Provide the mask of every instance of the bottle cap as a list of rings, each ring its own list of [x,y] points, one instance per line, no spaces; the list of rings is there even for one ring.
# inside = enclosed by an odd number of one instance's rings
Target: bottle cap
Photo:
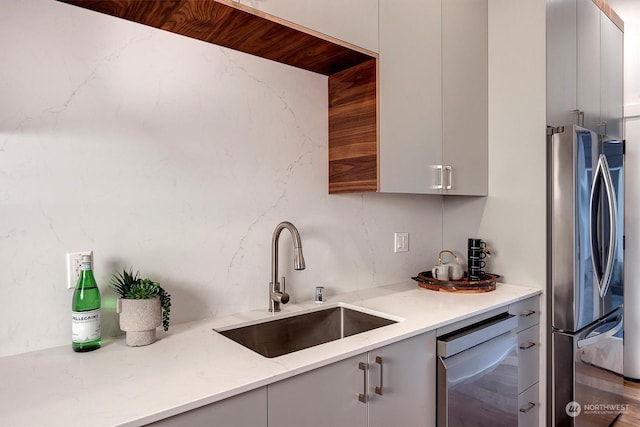
[[[92,256],[90,255],[82,255],[80,261],[80,269],[83,270],[91,270],[92,268]]]

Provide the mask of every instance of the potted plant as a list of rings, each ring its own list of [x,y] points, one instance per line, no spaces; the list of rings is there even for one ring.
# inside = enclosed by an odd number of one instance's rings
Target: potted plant
[[[162,324],[165,331],[169,328],[170,317],[171,297],[158,283],[146,278],[141,278],[138,271],[134,275],[131,268],[128,272],[126,268],[112,276],[111,287],[119,297],[117,301],[117,312],[120,316],[120,329],[126,332],[126,343],[130,346],[143,346],[153,343],[156,339],[156,328]]]

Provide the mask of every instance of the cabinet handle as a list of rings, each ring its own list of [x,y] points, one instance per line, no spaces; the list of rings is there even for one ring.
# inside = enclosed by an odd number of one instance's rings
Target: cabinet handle
[[[366,363],[360,362],[358,366],[359,369],[363,371],[363,394],[359,394],[358,396],[358,400],[363,403],[367,404],[367,370],[368,366]]]
[[[536,313],[536,311],[532,310],[528,310],[525,312],[520,314],[520,317],[528,317]]]
[[[444,189],[444,178],[443,165],[436,165],[436,172],[437,178],[436,185],[436,189],[440,189],[440,190]]]
[[[530,342],[529,342],[525,345],[521,345],[518,347],[522,350],[526,350],[531,348],[535,346],[537,344]]]
[[[527,413],[536,406],[536,404],[532,402],[528,402],[527,406],[519,409],[519,411],[523,413]]]
[[[578,109],[570,111],[575,114],[576,114],[577,119],[577,123],[576,124],[581,127],[584,127],[584,111]]]
[[[452,189],[452,166],[448,165],[447,164],[444,168],[447,173],[447,178],[448,176],[446,187],[445,185],[445,189],[450,190]]]
[[[596,124],[598,125],[601,131],[600,134],[604,136],[608,135],[607,134],[607,121],[603,121]]]
[[[379,386],[375,386],[375,393],[379,395],[383,395],[383,390],[382,392],[383,384],[383,362],[381,357],[380,356],[376,356],[375,361],[380,367]]]

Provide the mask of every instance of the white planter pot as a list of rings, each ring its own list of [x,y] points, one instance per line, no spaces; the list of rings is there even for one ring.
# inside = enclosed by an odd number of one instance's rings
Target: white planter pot
[[[160,297],[156,297],[152,299],[117,299],[117,312],[120,318],[120,329],[126,332],[126,344],[130,346],[143,346],[153,343],[156,339],[156,328],[162,324],[162,313],[160,301]]]

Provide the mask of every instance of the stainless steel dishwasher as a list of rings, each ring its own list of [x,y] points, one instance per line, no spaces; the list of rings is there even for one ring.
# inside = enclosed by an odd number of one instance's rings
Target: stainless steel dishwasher
[[[518,371],[517,336],[511,333],[517,326],[517,318],[505,312],[438,337],[437,344],[438,363],[437,378],[437,427],[473,426],[477,427],[518,426]]]

